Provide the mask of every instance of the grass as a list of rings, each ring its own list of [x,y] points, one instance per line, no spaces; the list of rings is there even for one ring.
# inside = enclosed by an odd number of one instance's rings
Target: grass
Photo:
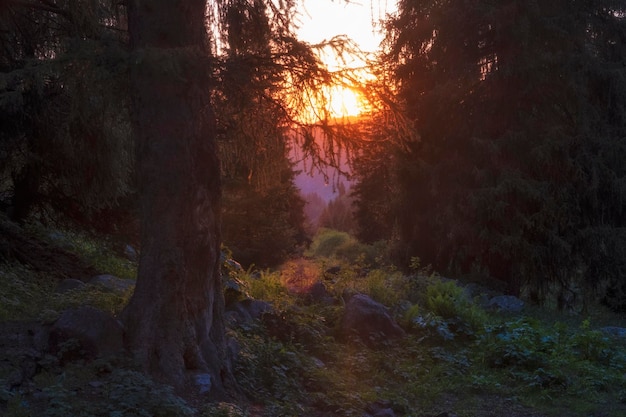
[[[38,224],[29,224],[26,231],[53,245],[69,251],[77,255],[96,270],[121,278],[128,279],[136,279],[137,267],[136,263],[119,255],[112,247],[111,243],[106,241],[100,240],[85,233],[73,230],[64,230],[50,229]]]
[[[55,320],[63,310],[82,305],[90,305],[115,315],[121,311],[128,301],[132,293],[132,288],[124,293],[108,291],[96,285],[89,285],[63,293],[54,292],[57,284],[44,274],[34,272],[25,267],[18,264],[5,264],[0,269],[0,321],[19,320],[39,320],[45,322],[50,322]]]
[[[373,256],[379,250],[325,230],[309,254],[315,259],[288,262],[280,271],[240,271],[235,274],[249,296],[270,302],[275,310],[260,321],[227,330],[240,352],[234,364],[235,376],[251,403],[209,403],[193,408],[168,388],[145,377],[125,358],[109,358],[88,363],[76,362],[60,368],[57,359],[48,357],[40,361],[41,372],[34,378],[34,392],[43,393],[36,397],[7,388],[0,382],[0,413],[12,417],[33,415],[128,416],[203,416],[207,417],[288,416],[362,416],[367,407],[377,402],[386,404],[400,416],[423,416],[451,412],[461,417],[497,415],[526,416],[532,411],[547,416],[582,417],[592,415],[615,417],[626,415],[626,349],[622,341],[612,339],[597,330],[599,326],[624,320],[596,310],[591,318],[530,308],[515,316],[485,311],[458,283],[415,268],[409,276]],[[0,265],[0,320],[29,318],[47,320],[68,306],[89,303],[116,314],[126,304],[128,293],[115,296],[90,287],[63,295],[54,295],[52,282],[19,265]],[[342,297],[345,290],[362,292],[387,306],[407,332],[406,338],[371,349],[358,343],[341,344],[334,335],[343,310]],[[324,280],[336,303],[319,305],[307,302],[294,288],[305,287],[317,279]],[[98,242],[86,243],[73,243],[83,257],[95,256]],[[103,250],[103,265],[115,265],[114,255]],[[340,265],[339,273],[329,275],[324,273],[327,266]]]

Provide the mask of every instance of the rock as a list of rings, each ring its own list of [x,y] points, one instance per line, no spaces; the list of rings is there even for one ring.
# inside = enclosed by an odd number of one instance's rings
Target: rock
[[[243,298],[247,296],[243,282],[237,278],[233,276],[228,275],[223,277],[224,294],[225,300],[225,305],[227,309]]]
[[[198,373],[193,376],[193,381],[195,385],[198,389],[199,393],[202,394],[210,392],[212,385],[212,378],[210,374],[206,373]]]
[[[138,262],[139,258],[139,255],[137,251],[132,245],[128,244],[127,243],[124,249],[124,254],[129,261],[134,262]]]
[[[367,406],[366,410],[369,416],[374,417],[396,417],[395,413],[391,407],[389,401],[378,401],[374,403]]]
[[[326,365],[323,361],[318,358],[314,357],[311,357],[311,360],[314,366],[319,369],[322,369],[326,367]]]
[[[244,269],[240,263],[232,259],[227,259],[225,262],[226,265],[230,270],[238,272],[238,273],[243,272],[244,272]]]
[[[40,366],[40,361],[44,358],[47,347],[47,339],[48,331],[47,327],[35,322],[29,322],[10,321],[0,323],[0,351],[2,355],[0,362],[0,378],[6,385],[9,388],[21,386],[33,378]]]
[[[626,328],[613,326],[608,326],[600,329],[601,332],[606,335],[619,338],[626,338]]]
[[[524,307],[524,302],[518,298],[514,296],[506,295],[500,295],[491,298],[488,303],[487,308],[495,310],[502,312],[507,312],[516,313],[521,311]]]
[[[232,322],[236,324],[250,323],[254,320],[260,319],[263,314],[273,311],[272,305],[264,301],[251,299],[246,299],[235,303],[228,308],[227,312],[230,317]]]
[[[377,413],[372,414],[372,417],[396,417],[396,415],[394,411],[390,408],[385,408],[387,409],[381,409],[376,412]]]
[[[325,270],[325,275],[327,274],[332,275],[336,275],[340,273],[341,271],[341,266],[333,266]]]
[[[135,286],[135,281],[133,280],[119,278],[112,275],[104,274],[92,277],[88,282],[88,284],[98,286],[107,291],[114,292],[124,293],[129,290]]]
[[[311,304],[316,304],[333,305],[335,301],[333,296],[329,293],[324,283],[318,281],[312,285],[305,291],[304,296],[306,301]]]
[[[85,283],[77,279],[64,279],[56,286],[55,292],[61,294],[68,292],[72,290],[85,288]]]
[[[105,312],[89,306],[83,306],[78,308],[64,311],[59,319],[52,325],[49,338],[50,349],[53,354],[62,354],[65,359],[73,359],[77,356],[91,359],[118,353],[124,350],[123,341],[124,330],[121,322]]]
[[[386,307],[363,294],[356,294],[350,298],[346,304],[340,327],[341,331],[341,337],[347,339],[352,335],[356,335],[366,344],[371,347],[386,339],[395,339],[403,337],[405,333],[393,319],[389,313]]]

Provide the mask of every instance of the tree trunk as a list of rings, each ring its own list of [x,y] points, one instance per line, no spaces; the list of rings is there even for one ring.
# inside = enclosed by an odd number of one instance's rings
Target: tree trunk
[[[208,62],[207,57],[204,0],[130,0],[129,5],[129,32],[132,51],[131,76],[133,127],[137,145],[137,163],[141,224],[141,252],[136,290],[122,317],[126,325],[128,347],[147,372],[160,379],[183,388],[197,372],[211,374],[211,392],[219,397],[234,384],[226,352],[223,313],[224,308],[220,272],[220,171],[215,138],[214,116],[209,103],[209,69],[201,64]]]

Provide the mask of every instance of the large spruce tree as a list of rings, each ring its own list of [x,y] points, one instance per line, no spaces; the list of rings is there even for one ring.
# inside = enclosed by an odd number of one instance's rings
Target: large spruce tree
[[[139,181],[141,228],[141,254],[136,288],[124,315],[130,350],[148,372],[181,386],[196,372],[211,374],[212,391],[217,394],[232,386],[232,375],[226,355],[220,270],[220,172],[216,141],[215,119],[210,102],[210,73],[206,70],[210,54],[205,23],[206,1],[136,0],[129,2],[128,17],[131,49],[131,91],[134,135],[137,141],[137,169]]]
[[[398,15],[389,21],[390,59],[401,98],[406,103],[421,140],[409,144],[396,171],[402,199],[396,210],[400,239],[408,257],[417,255],[441,269],[460,273],[481,270],[506,283],[510,292],[518,295],[526,283],[539,298],[551,288],[561,292],[584,283],[594,286],[603,280],[620,278],[625,264],[624,183],[625,132],[626,74],[626,23],[623,3],[610,0],[579,1],[440,1],[400,0]]]

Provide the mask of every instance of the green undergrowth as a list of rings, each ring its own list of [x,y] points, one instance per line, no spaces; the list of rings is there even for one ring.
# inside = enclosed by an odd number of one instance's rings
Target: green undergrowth
[[[231,350],[237,353],[232,367],[247,402],[189,404],[170,389],[149,379],[122,357],[86,362],[74,362],[61,366],[59,358],[46,357],[37,364],[41,368],[27,393],[13,390],[0,380],[0,414],[11,417],[32,416],[195,416],[216,417],[362,416],[372,404],[384,404],[400,416],[421,417],[449,412],[461,417],[501,415],[583,416],[598,415],[613,417],[626,415],[626,349],[622,340],[612,339],[597,328],[611,323],[612,316],[584,316],[530,308],[514,315],[484,310],[479,295],[474,298],[460,282],[443,278],[419,266],[419,259],[412,259],[411,274],[401,273],[375,245],[364,245],[339,232],[324,231],[315,239],[307,260],[296,260],[279,271],[227,270],[242,298],[249,297],[270,303],[274,308],[258,320],[231,326],[227,333]],[[0,265],[0,318],[4,320],[24,318],[51,320],[65,307],[88,303],[114,313],[121,311],[130,294],[115,295],[90,287],[60,295],[54,294],[52,282],[20,265]],[[347,298],[358,291],[385,305],[407,334],[404,338],[370,347],[358,340],[339,342],[338,331]],[[321,303],[310,302],[297,285],[309,285],[313,280],[323,282],[331,299]]]
[[[63,310],[84,305],[90,305],[115,315],[121,311],[128,301],[132,293],[132,289],[122,293],[109,291],[97,285],[87,285],[83,287],[62,293],[54,292],[58,283],[42,273],[35,272],[19,264],[6,264],[0,265],[0,321],[15,320],[39,320],[45,322],[54,321]]]
[[[195,415],[196,411],[175,394],[170,386],[157,383],[147,377],[126,359],[116,357],[101,359],[86,363],[82,361],[70,363],[61,368],[54,357],[49,357],[41,362],[43,370],[35,376],[31,389],[40,394],[36,396],[25,396],[15,392],[6,393],[5,415],[12,417],[33,416],[52,417],[85,416],[129,417],[134,416],[157,417],[185,417]]]
[[[50,244],[66,250],[77,255],[87,264],[91,266],[97,271],[104,273],[113,275],[119,278],[132,279],[136,278],[137,267],[136,263],[122,256],[113,248],[114,244],[108,241],[96,238],[80,231],[70,230],[63,230],[47,228],[37,223],[26,225],[26,232],[31,234]]]
[[[266,415],[318,415],[361,416],[368,405],[378,402],[388,404],[398,415],[419,416],[450,412],[460,416],[506,415],[539,413],[548,416],[577,416],[600,415],[618,417],[626,414],[626,350],[621,342],[602,333],[595,321],[584,316],[545,310],[527,309],[516,315],[486,311],[458,281],[444,279],[421,268],[417,259],[414,263],[414,274],[407,275],[365,253],[347,256],[341,250],[355,241],[337,232],[322,231],[309,254],[319,266],[319,277],[337,302],[333,305],[304,305],[302,299],[280,290],[280,278],[276,276],[256,281],[258,288],[267,285],[280,303],[271,320],[236,333],[242,345],[243,361],[239,363],[240,379],[254,398],[266,405]],[[389,307],[391,312],[408,334],[401,341],[383,343],[379,348],[369,348],[360,343],[339,343],[334,336],[341,314],[346,291],[364,293]]]

